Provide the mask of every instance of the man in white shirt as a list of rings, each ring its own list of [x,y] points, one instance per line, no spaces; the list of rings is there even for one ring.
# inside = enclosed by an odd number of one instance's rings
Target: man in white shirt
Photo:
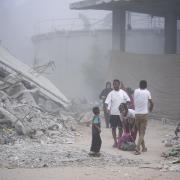
[[[130,99],[126,92],[124,90],[120,89],[120,81],[117,79],[116,78],[113,82],[113,86],[114,88],[108,95],[105,101],[105,102],[107,109],[108,113],[110,113],[110,123],[112,130],[112,135],[114,140],[114,144],[113,147],[117,147],[117,141],[116,130],[118,126],[119,132],[119,136],[121,136],[123,131],[122,130],[122,123],[120,117],[119,107],[121,103],[125,103],[130,102]]]
[[[136,89],[134,93],[134,98],[135,110],[136,126],[139,133],[139,136],[136,150],[135,154],[137,155],[140,154],[140,146],[142,146],[142,152],[146,152],[147,151],[147,147],[146,149],[144,138],[147,125],[147,117],[148,113],[152,111],[154,106],[152,101],[151,94],[147,89],[147,81],[143,80],[139,82],[139,89]]]

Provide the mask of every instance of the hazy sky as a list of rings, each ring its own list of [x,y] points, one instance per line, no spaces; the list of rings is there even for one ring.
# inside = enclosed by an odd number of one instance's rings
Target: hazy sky
[[[77,18],[78,18],[78,13],[80,12],[92,18],[103,18],[106,13],[101,11],[82,11],[70,10],[69,7],[70,2],[75,2],[78,0],[0,0],[0,21],[1,25],[0,32],[0,39],[3,45],[9,49],[12,52],[19,58],[24,61],[27,62],[31,61],[33,48],[31,42],[31,36],[37,33],[39,25],[42,22],[51,19]]]
[[[0,0],[0,39],[2,42],[3,46],[7,47],[12,53],[22,60],[28,63],[32,61],[33,47],[31,40],[32,35],[43,32],[47,27],[43,25],[50,25],[42,22],[47,22],[47,20],[54,19],[77,18],[79,13],[82,13],[86,15],[91,18],[102,19],[108,12],[92,10],[86,10],[82,11],[72,10],[69,9],[69,5],[71,2],[75,2],[78,0]],[[136,21],[135,24],[139,24]],[[60,21],[63,22],[65,21]]]
[[[74,2],[78,0],[24,0],[0,0],[0,16],[1,28],[3,25],[3,29],[4,29],[6,33],[13,30],[26,31],[28,35],[34,33],[34,27],[39,23],[46,20],[51,19],[75,18],[78,18],[78,14],[79,12],[83,13],[92,18],[101,18],[103,17],[105,13],[100,11],[82,11],[70,10],[69,7],[70,2]]]

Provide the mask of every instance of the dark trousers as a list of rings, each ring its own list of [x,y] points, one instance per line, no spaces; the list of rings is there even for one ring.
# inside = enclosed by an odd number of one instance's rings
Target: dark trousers
[[[92,142],[91,146],[90,151],[97,153],[99,152],[101,147],[102,141],[100,135],[100,133],[98,132],[94,132],[96,133],[92,133]]]

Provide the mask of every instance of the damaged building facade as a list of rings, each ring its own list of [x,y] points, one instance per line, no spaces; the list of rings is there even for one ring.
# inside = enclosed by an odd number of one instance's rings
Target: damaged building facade
[[[70,8],[74,10],[84,10],[88,9],[99,10],[107,10],[112,12],[112,42],[110,62],[108,72],[108,79],[119,78],[127,85],[137,89],[140,79],[146,79],[149,85],[148,87],[151,91],[155,103],[154,118],[159,119],[165,118],[177,121],[180,117],[178,104],[180,103],[180,94],[178,90],[180,87],[180,59],[177,48],[179,41],[177,27],[177,22],[180,17],[179,5],[180,5],[178,0],[170,1],[172,0],[159,0],[155,1],[141,0],[143,1],[131,0],[128,1],[124,0],[96,0],[92,1],[88,0],[84,0],[70,4]],[[126,11],[149,14],[149,15],[154,16],[163,17],[165,22],[163,32],[163,53],[156,54],[150,53],[145,54],[141,53],[128,52],[126,47],[127,47],[128,32],[126,30]],[[136,38],[135,47],[139,46],[140,40]],[[144,46],[150,43],[152,39],[146,41]],[[143,33],[139,36],[143,39]],[[157,39],[162,36],[157,35]],[[157,44],[154,44],[155,47]]]
[[[180,19],[180,13],[179,9],[180,3],[178,0],[159,0],[155,1],[141,0],[143,1],[131,0],[128,1],[124,0],[92,0],[94,1],[88,0],[83,0],[85,1],[81,1],[73,3],[70,6],[71,9],[82,10],[88,9],[101,10],[107,10],[112,11],[113,16],[112,17],[112,48],[115,50],[119,50],[123,52],[125,51],[126,37],[126,11],[148,14],[152,16],[164,17],[165,18],[164,35],[165,39],[164,44],[164,52],[168,54],[175,54],[177,51],[177,20]]]
[[[18,140],[19,136],[24,135],[30,138],[38,138],[38,136],[43,137],[48,141],[48,137],[50,137],[51,130],[57,130],[56,138],[52,138],[57,140],[59,134],[59,141],[65,142],[66,140],[62,134],[68,134],[67,126],[66,126],[64,121],[68,119],[68,120],[72,121],[72,117],[68,118],[67,116],[63,115],[67,108],[70,104],[70,102],[49,80],[43,77],[37,73],[31,68],[21,62],[9,53],[7,49],[0,47],[0,144],[5,144],[14,143]],[[73,122],[70,124],[73,125]]]
[[[147,12],[152,19],[158,15],[157,13],[153,14],[154,10],[151,14],[150,11],[155,5],[150,3],[146,5],[147,1],[143,1],[139,4],[135,1],[130,1],[126,2],[122,1],[83,1],[70,4],[70,8],[73,10],[84,10],[88,9],[101,10],[109,10],[106,12],[112,13],[112,17],[114,17],[108,25],[108,27],[97,27],[99,21],[103,23],[102,19],[92,23],[92,24],[96,24],[95,28],[90,23],[90,29],[81,27],[78,29],[73,30],[73,26],[67,22],[69,29],[64,28],[54,27],[53,25],[57,23],[56,21],[51,23],[48,20],[48,24],[44,24],[44,26],[50,24],[55,28],[50,28],[50,31],[45,33],[41,32],[38,33],[31,38],[35,49],[34,56],[41,60],[46,59],[52,59],[56,62],[57,69],[53,74],[48,77],[69,97],[74,97],[81,96],[85,90],[90,96],[89,89],[90,89],[82,71],[84,64],[87,64],[92,58],[93,50],[94,46],[100,54],[101,54],[107,68],[111,54],[111,49],[119,51],[121,50],[120,44],[122,43],[120,39],[124,39],[123,51],[130,53],[141,54],[165,54],[165,42],[167,42],[167,31],[164,27],[164,24],[159,28],[155,28],[151,27],[150,20],[148,20],[149,26],[150,28],[143,27],[139,28],[127,28],[127,22],[122,28],[124,32],[120,33],[120,16],[119,12],[122,4],[122,8],[129,12],[145,13],[145,11],[149,6],[150,10]],[[176,50],[172,50],[180,53],[180,32],[178,28],[176,35]],[[166,3],[159,1],[154,11],[162,7],[162,14],[164,14],[164,8]],[[77,88],[74,90],[66,85],[76,82]],[[63,74],[66,74],[67,81],[63,81]],[[109,80],[109,74],[104,78]],[[120,34],[124,34],[124,37],[120,38]],[[123,20],[128,18],[123,16]],[[171,43],[166,43],[167,47]],[[135,9],[138,5],[139,9]],[[111,27],[111,23],[115,24]],[[88,22],[91,22],[90,17]],[[115,9],[116,13],[112,10]],[[73,75],[76,74],[77,78]],[[116,18],[116,22],[114,22]],[[79,25],[79,21],[77,25]]]

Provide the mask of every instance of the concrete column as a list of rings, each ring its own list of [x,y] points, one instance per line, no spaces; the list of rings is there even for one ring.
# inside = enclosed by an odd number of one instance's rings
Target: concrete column
[[[120,50],[122,52],[126,51],[125,50],[126,31],[126,15],[125,10],[122,10],[116,9],[114,10],[113,10],[112,31],[112,49],[115,50]]]
[[[173,13],[168,13],[165,17],[165,53],[168,54],[176,54],[177,50],[177,16],[172,12]]]

